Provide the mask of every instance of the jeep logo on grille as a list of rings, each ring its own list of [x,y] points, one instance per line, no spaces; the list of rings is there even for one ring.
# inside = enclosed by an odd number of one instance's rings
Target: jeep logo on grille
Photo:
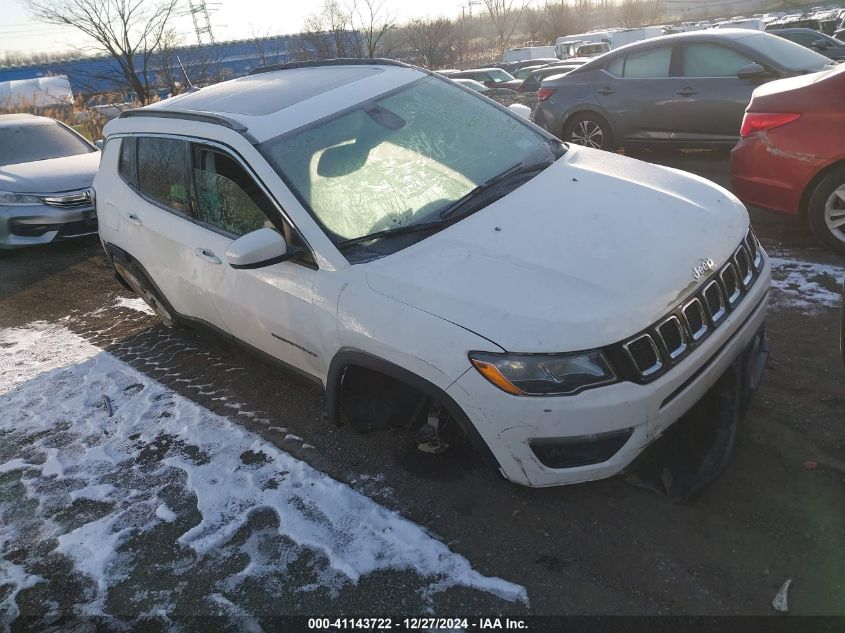
[[[703,260],[697,265],[693,267],[693,276],[695,280],[699,280],[705,272],[711,271],[715,269],[715,262],[711,259],[706,259],[708,260]]]

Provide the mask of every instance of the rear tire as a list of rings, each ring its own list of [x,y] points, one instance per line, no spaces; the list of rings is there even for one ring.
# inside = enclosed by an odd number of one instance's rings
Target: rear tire
[[[179,328],[183,326],[167,301],[160,297],[146,277],[134,264],[127,263],[115,258],[113,262],[114,268],[132,290],[154,311],[161,322],[168,328]]]
[[[817,183],[808,200],[807,218],[810,228],[817,238],[826,245],[840,252],[845,254],[845,166],[840,166],[827,174]]]
[[[607,151],[613,151],[615,147],[610,126],[602,116],[591,112],[584,112],[573,116],[565,123],[563,134],[563,140],[575,144]]]

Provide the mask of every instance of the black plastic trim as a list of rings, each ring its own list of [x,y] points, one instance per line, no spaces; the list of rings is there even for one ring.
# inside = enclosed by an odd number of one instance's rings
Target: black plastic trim
[[[662,401],[660,407],[661,410],[669,404],[694,382],[705,372],[706,372],[714,361],[724,350],[731,343],[739,336],[743,333],[743,329],[750,319],[755,315],[762,304],[769,299],[767,292],[752,309],[732,336],[728,339],[686,380]]]
[[[165,118],[196,121],[218,125],[231,129],[239,133],[246,132],[248,128],[242,123],[230,117],[219,114],[186,110],[179,110],[159,108],[142,108],[123,111],[118,118]]]
[[[340,404],[341,382],[345,369],[351,365],[379,372],[398,380],[433,398],[448,411],[464,432],[476,451],[487,458],[491,463],[499,467],[498,461],[472,422],[457,402],[445,391],[416,374],[393,363],[357,349],[346,347],[339,350],[332,359],[326,381],[326,398],[328,421],[335,425],[340,425]]]
[[[370,66],[379,65],[385,65],[412,68],[412,66],[396,60],[383,58],[332,58],[334,59],[290,62],[269,65],[253,69],[249,72],[249,76],[271,72],[301,68],[333,66],[364,65]]]

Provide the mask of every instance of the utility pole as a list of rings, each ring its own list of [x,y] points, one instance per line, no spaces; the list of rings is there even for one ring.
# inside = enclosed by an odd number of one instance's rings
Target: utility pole
[[[479,6],[483,3],[479,0],[468,0],[466,3],[461,5],[460,35],[459,52],[459,64],[462,68],[465,64],[466,58],[467,39],[466,32],[466,20],[468,16],[471,21],[472,19],[472,10],[473,6]]]
[[[189,9],[193,22],[198,44],[211,44],[215,43],[210,20],[208,8],[207,4],[205,0],[188,0]]]

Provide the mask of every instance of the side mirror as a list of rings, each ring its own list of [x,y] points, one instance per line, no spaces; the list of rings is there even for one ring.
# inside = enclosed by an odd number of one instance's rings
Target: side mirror
[[[226,253],[226,258],[232,268],[239,269],[255,269],[284,261],[297,253],[299,249],[289,249],[285,239],[278,231],[268,228],[261,228],[237,239],[231,243]]]
[[[104,139],[98,139],[94,141],[94,145],[100,150],[102,150],[104,146]]]
[[[811,47],[818,49],[827,49],[831,47],[831,44],[827,41],[823,39],[819,39],[812,42]]]
[[[751,63],[739,69],[737,76],[739,79],[748,80],[760,79],[768,76],[768,72],[762,65],[755,63]]]
[[[509,105],[508,109],[520,116],[527,119],[530,119],[531,112],[531,108],[523,104],[516,103]]]

